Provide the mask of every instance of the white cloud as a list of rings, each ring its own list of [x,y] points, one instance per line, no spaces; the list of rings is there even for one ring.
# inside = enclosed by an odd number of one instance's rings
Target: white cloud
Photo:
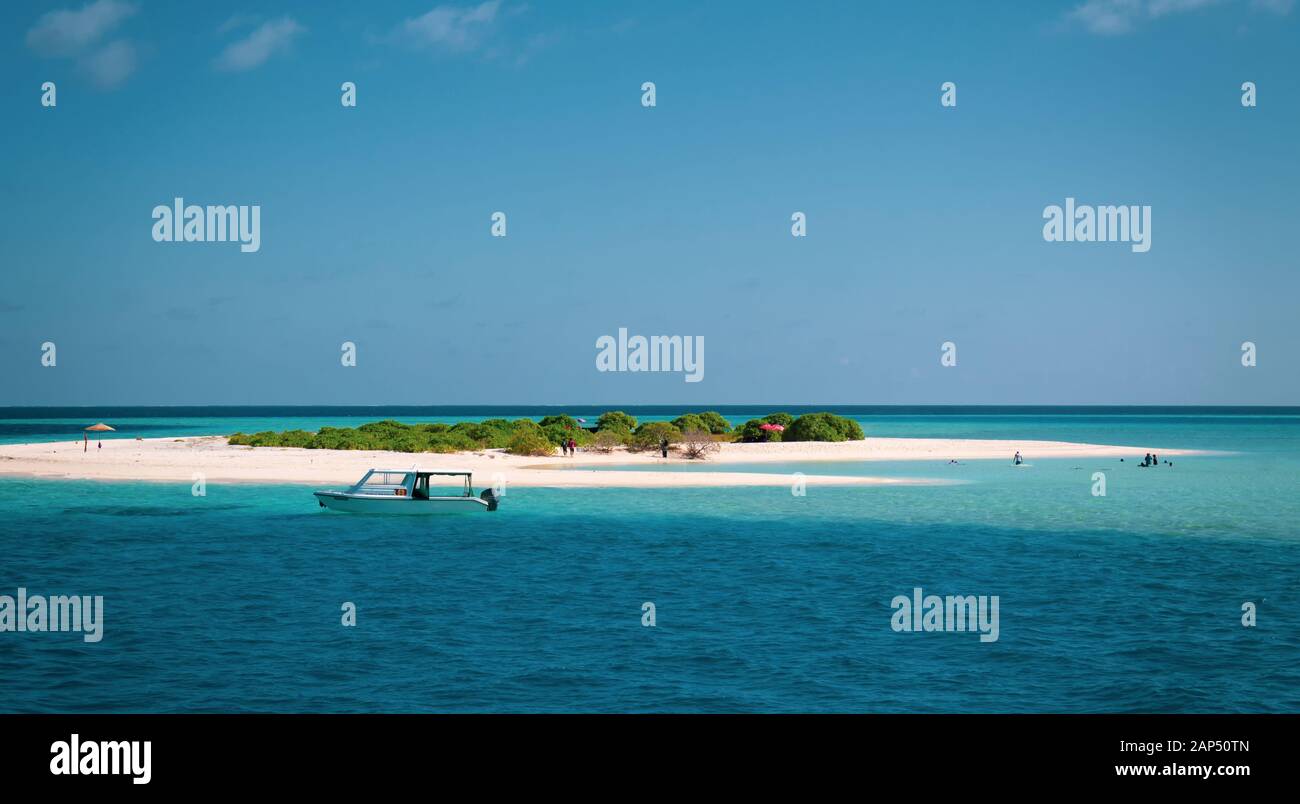
[[[119,25],[122,21],[136,13],[138,9],[137,5],[119,0],[97,0],[76,11],[60,10],[49,12],[40,17],[34,27],[26,33],[26,43],[34,51],[43,56],[76,56]]]
[[[111,89],[120,85],[134,72],[136,65],[136,52],[134,46],[124,40],[115,40],[84,59],[81,65],[89,72],[94,83],[105,89]]]
[[[1079,23],[1092,33],[1103,34],[1120,34],[1130,32],[1134,27],[1134,20],[1141,11],[1141,0],[1089,0],[1066,14],[1067,20]]]
[[[87,73],[94,84],[104,89],[111,89],[120,85],[135,71],[137,59],[135,46],[125,39],[118,39],[101,46],[97,43],[127,19],[137,13],[138,8],[135,4],[118,0],[97,0],[77,10],[57,10],[43,14],[25,36],[28,47],[41,56],[76,59],[81,69]]]
[[[295,38],[306,29],[289,16],[264,23],[246,37],[228,45],[216,60],[217,69],[229,71],[241,71],[253,69],[264,63],[274,54],[287,52]]]
[[[476,48],[482,35],[492,28],[497,18],[501,0],[488,0],[472,7],[438,6],[421,16],[405,20],[394,30],[394,37],[421,46],[428,46],[453,51],[467,51]]]
[[[1066,21],[1081,25],[1092,34],[1113,35],[1130,33],[1142,22],[1197,10],[1217,4],[1225,0],[1089,0],[1066,13]]]
[[[217,34],[225,34],[237,28],[254,25],[261,22],[261,17],[257,15],[243,14],[234,14],[225,21],[217,30]]]

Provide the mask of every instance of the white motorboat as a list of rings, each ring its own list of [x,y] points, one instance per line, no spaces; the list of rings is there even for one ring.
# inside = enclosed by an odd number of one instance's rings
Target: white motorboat
[[[491,488],[476,497],[472,489],[472,473],[457,471],[425,471],[414,469],[393,470],[371,469],[360,481],[344,491],[325,490],[313,492],[321,507],[343,512],[395,514],[419,514],[496,511],[499,499]],[[459,494],[434,494],[438,487],[430,480],[435,477],[448,477],[461,479],[453,482],[464,490]]]

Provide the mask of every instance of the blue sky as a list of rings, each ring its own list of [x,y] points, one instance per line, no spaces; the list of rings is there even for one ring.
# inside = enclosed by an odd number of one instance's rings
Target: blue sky
[[[1286,0],[1100,0],[1042,3],[386,3],[263,2],[246,6],[105,0],[10,5],[2,30],[0,405],[625,403],[1300,404],[1296,227],[1300,181],[1300,13]],[[262,249],[246,255],[233,243],[154,243],[150,210],[179,196],[198,204],[260,204]],[[1071,196],[1083,203],[1152,205],[1152,250],[1140,255],[1121,243],[1045,243],[1042,210]],[[632,333],[704,336],[705,380],[686,384],[679,373],[598,373],[595,340],[623,326]],[[489,216],[507,212],[508,237],[491,238]],[[808,214],[808,237],[790,236],[792,212]],[[1242,108],[1241,82],[1257,83],[1258,107]],[[942,82],[957,83],[957,107],[939,106]],[[1258,366],[1241,367],[1240,344],[1257,343]],[[342,342],[357,343],[357,367],[339,365]],[[957,343],[957,367],[939,365],[942,342]],[[356,82],[357,108],[340,106],[342,82]],[[57,83],[57,107],[40,106],[42,82]],[[42,342],[57,344],[58,366],[40,366]],[[641,106],[642,82],[657,83],[657,107]]]

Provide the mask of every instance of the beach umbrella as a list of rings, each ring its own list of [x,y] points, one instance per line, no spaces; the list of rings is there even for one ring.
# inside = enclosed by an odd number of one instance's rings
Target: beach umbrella
[[[783,432],[785,428],[784,425],[772,423],[767,423],[760,425],[759,429],[767,431]]]
[[[101,432],[114,431],[116,429],[101,422],[83,429],[89,432]]]

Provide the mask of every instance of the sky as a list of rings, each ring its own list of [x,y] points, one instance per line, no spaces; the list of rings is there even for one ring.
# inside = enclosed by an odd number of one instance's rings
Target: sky
[[[184,4],[149,0],[7,4],[0,33],[0,405],[265,404],[1300,404],[1296,188],[1300,187],[1300,14],[1293,0],[1074,0],[1059,3],[439,2]],[[185,203],[260,206],[260,250],[245,254],[236,243],[154,242],[154,207]],[[1045,206],[1078,204],[1151,206],[1151,247],[1043,240]],[[596,341],[619,332],[703,338],[705,368],[698,383],[674,372],[598,372]],[[491,236],[495,211],[507,214],[506,237]],[[806,214],[807,236],[791,236],[793,213]],[[356,84],[356,107],[341,105],[343,82]],[[940,105],[943,83],[956,84],[956,106]],[[1241,105],[1245,81],[1256,83],[1257,106]],[[343,343],[356,344],[356,366],[341,365]],[[1242,366],[1244,341],[1255,343],[1257,365]],[[56,106],[42,106],[44,82],[56,84]],[[956,366],[941,365],[943,343],[955,344]],[[643,83],[655,83],[655,106],[643,106]],[[42,365],[43,343],[55,344],[55,366]]]

